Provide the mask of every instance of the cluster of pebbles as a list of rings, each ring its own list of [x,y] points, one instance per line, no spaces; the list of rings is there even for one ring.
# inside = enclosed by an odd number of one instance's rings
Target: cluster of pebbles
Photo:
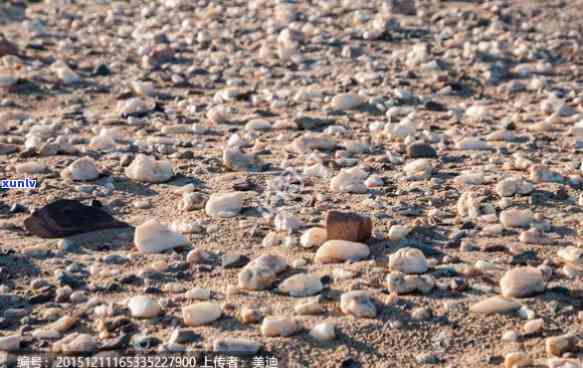
[[[489,1],[485,2],[356,0],[273,1],[257,0],[98,0],[14,1],[0,2],[0,178],[37,178],[38,188],[0,191],[0,351],[32,350],[108,355],[134,351],[275,352],[289,367],[417,367],[425,365],[574,368],[583,366],[583,45],[581,0]]]

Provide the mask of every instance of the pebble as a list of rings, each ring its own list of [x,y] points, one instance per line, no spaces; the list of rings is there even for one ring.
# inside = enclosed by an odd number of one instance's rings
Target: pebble
[[[242,208],[243,195],[239,192],[232,192],[230,193],[218,193],[212,194],[207,202],[205,207],[205,211],[208,215],[212,217],[223,218],[227,218],[237,216],[240,212]]]
[[[260,171],[260,163],[258,159],[253,155],[247,154],[243,152],[237,147],[227,147],[223,152],[223,164],[228,168],[233,171],[249,171],[251,172]]]
[[[96,179],[100,176],[95,162],[92,158],[88,157],[82,157],[71,164],[61,172],[61,176],[75,181],[91,181]]]
[[[260,343],[254,341],[241,338],[220,338],[214,340],[213,345],[213,351],[218,353],[227,354],[232,354],[236,353],[243,354],[257,354],[262,346]]]
[[[46,164],[39,162],[27,162],[20,164],[16,165],[15,169],[17,173],[22,174],[39,174],[46,173],[50,170]]]
[[[540,270],[532,267],[523,267],[519,268],[516,268],[506,272],[500,281],[500,287],[501,293],[504,297],[513,298],[524,298],[544,291],[545,288],[543,275]]]
[[[331,104],[332,108],[339,111],[352,110],[362,106],[365,102],[363,98],[357,95],[351,94],[341,94],[336,96],[332,99]]]
[[[504,368],[518,368],[525,367],[531,364],[532,360],[526,353],[520,352],[513,352],[506,355],[504,359]]]
[[[377,311],[376,307],[369,295],[368,291],[351,291],[345,293],[341,295],[340,306],[341,310],[344,314],[351,315],[358,318],[372,318],[376,317]]]
[[[185,344],[198,341],[201,339],[201,336],[192,329],[186,328],[175,328],[172,332],[168,340],[168,344]]]
[[[126,168],[125,173],[127,177],[133,180],[150,183],[161,183],[169,181],[174,175],[171,164],[169,161],[164,160],[158,161],[151,157],[142,154],[138,154],[131,164]]]
[[[190,305],[182,307],[182,315],[185,325],[192,327],[195,327],[208,324],[220,318],[222,314],[220,306],[213,302],[205,301],[207,302],[200,302]]]
[[[285,279],[278,287],[279,291],[294,297],[304,297],[313,295],[318,293],[323,290],[323,285],[318,276],[311,274],[298,274]]]
[[[327,240],[317,251],[314,260],[318,263],[340,263],[349,260],[360,260],[369,256],[370,252],[369,248],[366,244],[342,240]]]
[[[134,238],[134,243],[141,253],[158,253],[181,246],[185,246],[190,244],[189,239],[183,235],[171,230],[165,225],[161,224],[157,219],[152,219],[136,227]]]
[[[524,333],[526,334],[530,334],[539,333],[543,331],[544,327],[544,320],[542,319],[534,319],[536,320],[531,320],[525,323],[523,327]]]
[[[197,193],[187,192],[182,194],[182,208],[187,211],[197,210],[205,207],[208,197],[201,193]]]
[[[209,300],[211,296],[211,292],[210,290],[205,288],[196,287],[186,292],[185,297],[186,299],[191,300],[200,300],[202,301]]]
[[[261,322],[264,317],[262,312],[255,306],[243,306],[240,311],[241,317],[243,323],[252,324],[256,324]]]
[[[485,299],[481,301],[470,306],[469,310],[474,313],[485,314],[507,313],[518,310],[521,306],[519,303],[511,299],[507,299],[499,296],[494,296]]]
[[[428,320],[432,318],[433,313],[431,309],[427,307],[421,307],[413,310],[411,314],[411,317],[416,320],[423,321]]]
[[[331,341],[336,338],[336,328],[334,324],[330,322],[323,322],[316,325],[311,329],[309,333],[311,337],[318,341],[322,342]]]
[[[534,189],[533,185],[525,181],[521,178],[515,177],[512,177],[501,180],[496,186],[496,191],[499,196],[504,197],[510,197],[516,194],[526,195],[531,193]]]
[[[332,179],[330,183],[330,191],[338,193],[353,193],[360,194],[368,192],[368,188],[364,182],[368,174],[357,168],[352,169],[343,169],[334,177]]]
[[[227,269],[232,268],[239,268],[244,266],[249,262],[249,258],[245,255],[234,252],[230,252],[222,256],[221,263],[222,267]]]
[[[422,143],[414,143],[407,146],[407,156],[412,159],[423,158],[437,158],[437,153],[435,149],[428,144]]]
[[[132,317],[141,318],[152,318],[158,316],[161,312],[161,308],[158,302],[151,298],[147,296],[143,295],[139,295],[131,298],[128,302],[128,307],[131,313]]]
[[[390,240],[395,241],[399,241],[406,238],[409,234],[411,230],[409,227],[401,225],[392,225],[389,230],[388,236]]]
[[[500,217],[500,221],[503,226],[508,229],[513,228],[517,228],[526,227],[532,223],[533,219],[533,214],[531,210],[527,209],[522,210],[518,209],[508,209],[501,212]]]
[[[302,329],[301,325],[295,320],[292,318],[281,316],[269,316],[264,318],[261,327],[261,334],[266,337],[275,337],[279,336],[284,337],[288,337],[298,332]]]
[[[262,266],[254,266],[248,265],[242,269],[238,276],[238,284],[239,288],[250,290],[264,290],[270,288],[274,283],[276,279],[277,275],[273,268],[266,267]]]
[[[306,248],[310,248],[319,247],[327,240],[327,231],[323,228],[315,227],[309,229],[303,233],[300,239],[300,243],[302,247]]]
[[[574,351],[577,345],[576,340],[573,335],[564,335],[560,336],[555,336],[546,338],[545,343],[545,350],[548,355],[551,356],[561,357],[564,354],[568,352]]]
[[[344,240],[352,242],[358,242],[362,243],[371,237],[373,226],[370,218],[353,212],[342,212],[333,210],[328,212],[326,216],[326,224],[327,240]]]
[[[390,256],[389,261],[389,268],[393,271],[397,271],[408,274],[419,274],[427,272],[428,268],[428,263],[424,255],[420,250],[413,248],[402,248],[395,253]]]
[[[429,275],[408,275],[398,272],[392,272],[387,275],[386,280],[387,286],[390,292],[393,292],[397,294],[408,294],[418,292],[424,294],[431,292],[435,285],[435,280]]]
[[[318,315],[323,313],[324,309],[318,300],[310,300],[306,301],[302,301],[295,305],[294,310],[296,314],[301,315]]]

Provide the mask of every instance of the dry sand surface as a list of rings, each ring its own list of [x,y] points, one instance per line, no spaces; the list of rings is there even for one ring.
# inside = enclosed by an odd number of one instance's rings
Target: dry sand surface
[[[291,1],[243,0],[48,0],[44,1],[0,0],[0,179],[36,179],[36,188],[0,188],[0,351],[47,351],[108,356],[137,352],[180,352],[234,349],[276,353],[280,367],[583,367],[583,1],[433,1],[327,0]]]

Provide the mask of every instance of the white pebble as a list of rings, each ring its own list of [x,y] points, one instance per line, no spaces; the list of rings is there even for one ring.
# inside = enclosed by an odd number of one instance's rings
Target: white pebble
[[[143,224],[136,227],[134,238],[134,243],[141,253],[159,253],[169,249],[190,244],[189,239],[183,235],[171,230],[166,226],[162,224],[155,219],[151,219]]]
[[[182,307],[182,312],[184,323],[188,326],[194,327],[208,324],[220,318],[222,314],[221,309],[215,302],[201,302],[190,305]]]
[[[243,197],[242,193],[236,192],[232,192],[230,193],[216,193],[211,195],[205,206],[205,210],[208,215],[212,217],[219,217],[224,218],[233,217],[239,214],[241,210]]]

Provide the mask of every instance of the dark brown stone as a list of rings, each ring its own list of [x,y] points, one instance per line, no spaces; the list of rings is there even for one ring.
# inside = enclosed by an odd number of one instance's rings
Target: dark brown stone
[[[436,150],[428,144],[422,143],[412,143],[407,148],[407,155],[411,158],[436,158],[437,154]]]
[[[3,38],[4,37],[0,35],[0,57],[2,57],[6,55],[18,55],[18,49],[16,45]]]
[[[101,208],[96,206],[87,206],[76,200],[71,200],[61,199],[47,205],[36,211],[24,221],[24,225],[27,230],[33,234],[42,238],[55,238],[64,237],[99,230],[113,228],[128,227],[128,224],[117,220]]]
[[[363,242],[370,238],[372,233],[372,222],[370,218],[353,212],[343,212],[332,210],[327,213],[326,222],[327,236],[328,240],[344,240],[358,242]]]

